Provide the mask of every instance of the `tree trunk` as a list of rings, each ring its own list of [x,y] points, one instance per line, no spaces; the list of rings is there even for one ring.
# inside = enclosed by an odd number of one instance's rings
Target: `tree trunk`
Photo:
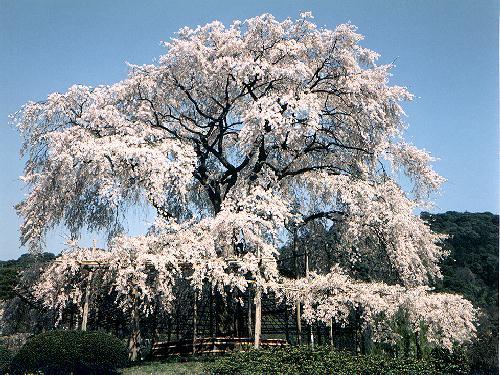
[[[131,336],[129,342],[128,348],[129,352],[129,361],[135,361],[138,359],[140,352],[141,337],[139,321],[139,312],[137,306],[135,306],[132,313],[132,329]]]

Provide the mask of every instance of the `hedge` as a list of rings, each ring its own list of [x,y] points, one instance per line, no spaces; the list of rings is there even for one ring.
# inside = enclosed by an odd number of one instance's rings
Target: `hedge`
[[[125,345],[118,339],[110,335],[100,332],[66,331],[49,331],[30,338],[13,359],[11,369],[13,373],[22,373],[42,372],[46,375],[55,374],[109,374],[116,373],[119,368],[127,365],[127,351]]]
[[[6,348],[5,347],[0,345],[0,374],[4,374],[7,373],[11,362],[12,357],[12,353]]]
[[[391,357],[384,355],[355,355],[348,352],[333,350],[327,347],[318,347],[313,349],[304,346],[302,347],[290,347],[265,350],[252,350],[241,352],[237,352],[218,358],[213,364],[209,365],[209,373],[221,375],[230,374],[250,375],[257,374],[281,374],[285,375],[306,374],[333,374],[340,375],[363,374],[398,375],[405,374],[426,375],[449,374],[468,374],[468,368],[458,363],[448,363],[436,359],[420,360],[415,358]]]

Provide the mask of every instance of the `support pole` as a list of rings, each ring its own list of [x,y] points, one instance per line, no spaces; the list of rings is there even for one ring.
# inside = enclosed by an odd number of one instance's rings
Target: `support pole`
[[[252,324],[252,305],[251,292],[249,287],[248,290],[248,314],[247,318],[248,328],[248,336],[250,339],[253,335]]]
[[[304,258],[305,264],[305,275],[307,279],[309,276],[309,260],[307,248],[304,253],[305,260]],[[314,337],[313,328],[312,324],[309,324],[309,330],[310,338],[309,342],[312,347],[314,347]]]
[[[254,345],[257,350],[260,346],[261,332],[262,306],[261,307],[262,291],[261,287],[258,282],[258,277],[255,284],[255,296],[254,300],[255,306],[255,334]],[[257,256],[259,267],[259,273],[261,268],[262,264],[260,249],[257,247]]]
[[[195,354],[196,350],[197,327],[197,307],[198,295],[198,291],[196,290],[194,291],[193,312],[193,348],[192,353]]]
[[[301,308],[300,301],[297,301],[296,304],[296,316],[297,336],[297,344],[300,345],[302,344],[302,334],[301,315]]]
[[[418,360],[419,358],[419,361],[422,357],[422,348],[421,348],[419,332],[417,330],[415,333],[416,355]]]
[[[300,301],[296,301],[296,307],[295,305],[296,315],[296,323],[297,341],[297,345],[301,345],[302,341],[302,337],[301,314],[301,310]],[[298,263],[297,244],[297,229],[298,228],[294,227],[293,238],[293,252],[294,264],[296,279],[300,279]]]
[[[309,325],[310,331],[310,343],[311,347],[314,347],[314,339],[313,328],[312,324]]]
[[[307,249],[304,253],[305,261],[305,277],[308,278],[309,276],[309,260],[308,253]]]
[[[290,340],[289,325],[289,317],[290,319],[288,308],[286,304],[285,305],[285,333],[286,341],[289,345],[290,344]]]
[[[83,308],[82,319],[81,330],[86,332],[87,328],[88,316],[89,310],[90,292],[92,279],[93,275],[93,271],[90,271],[89,274],[85,292],[84,304]]]
[[[261,287],[257,285],[256,284],[255,301],[254,299],[255,305],[255,335],[254,346],[257,350],[260,346],[261,330]]]
[[[214,328],[213,309],[213,304],[214,294],[213,290],[212,285],[210,285],[210,289],[209,308],[209,312],[210,312],[209,316],[210,334],[212,338],[215,336]]]
[[[334,344],[333,339],[333,319],[330,320],[330,321],[328,333],[329,333],[329,343],[332,348]]]

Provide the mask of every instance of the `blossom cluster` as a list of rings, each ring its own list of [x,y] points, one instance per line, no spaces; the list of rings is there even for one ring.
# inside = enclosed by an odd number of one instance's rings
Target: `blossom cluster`
[[[303,318],[310,322],[321,321],[328,324],[337,323],[343,325],[347,324],[353,313],[359,313],[365,327],[370,327],[375,340],[383,341],[397,339],[397,333],[389,323],[399,313],[405,313],[413,332],[417,334],[424,335],[429,343],[449,349],[453,349],[453,344],[470,342],[475,336],[476,329],[475,325],[479,312],[470,302],[458,295],[454,294],[433,292],[431,288],[423,286],[408,288],[398,285],[391,285],[381,282],[364,282],[352,279],[340,267],[333,267],[329,273],[321,275],[313,273],[310,277],[291,282],[287,293],[289,301],[298,301],[304,304]]]

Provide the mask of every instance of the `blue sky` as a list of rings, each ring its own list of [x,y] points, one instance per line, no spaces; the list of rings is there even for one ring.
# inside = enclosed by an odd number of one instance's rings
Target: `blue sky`
[[[41,100],[53,91],[64,91],[74,83],[93,85],[113,83],[126,77],[126,61],[137,64],[150,63],[164,51],[159,42],[167,39],[182,26],[195,26],[217,19],[227,24],[236,19],[244,19],[268,12],[278,18],[295,17],[303,10],[311,10],[318,25],[333,28],[338,24],[351,21],[365,37],[364,45],[382,54],[381,63],[397,62],[392,83],[408,86],[418,98],[405,107],[409,121],[408,139],[441,159],[435,166],[438,172],[448,179],[440,195],[434,197],[437,213],[449,210],[476,212],[488,211],[498,213],[498,99],[498,1],[423,0],[417,1],[375,0],[275,1],[103,1],[45,1],[0,0],[0,160],[2,171],[0,175],[0,260],[16,257],[26,250],[19,247],[19,221],[12,207],[27,193],[17,178],[22,174],[23,162],[19,156],[20,140],[15,129],[9,125],[7,116],[17,110],[28,100]],[[56,253],[63,247],[64,231],[57,229],[48,237],[47,249]],[[134,213],[130,221],[131,231],[140,232],[147,226],[139,213]]]

